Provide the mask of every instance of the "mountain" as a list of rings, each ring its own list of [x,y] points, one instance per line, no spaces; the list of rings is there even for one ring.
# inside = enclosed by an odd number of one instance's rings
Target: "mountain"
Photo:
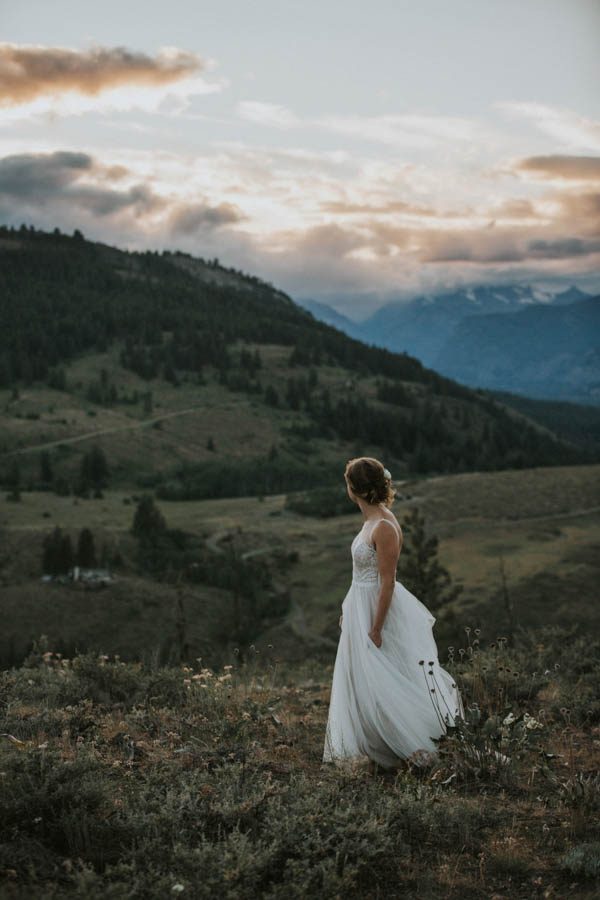
[[[466,316],[510,313],[529,305],[553,303],[552,295],[529,285],[500,285],[496,286],[479,286],[433,295],[420,296],[408,302],[386,304],[361,323],[362,339],[396,351],[403,350],[420,359],[424,364],[435,368],[437,356],[459,322]]]
[[[552,299],[552,305],[556,306],[559,305],[568,305],[578,301],[587,299],[590,295],[582,291],[575,286],[571,286],[565,290],[554,295]]]
[[[317,319],[274,286],[251,275],[180,252],[129,252],[74,236],[23,228],[0,228],[0,478],[9,489],[48,482],[49,469],[61,491],[80,484],[96,463],[87,456],[91,442],[100,446],[107,458],[111,486],[152,488],[164,499],[178,500],[270,494],[328,484],[340,474],[340,461],[357,454],[381,455],[397,478],[407,473],[443,473],[593,462],[597,451],[580,447],[481,391],[475,391],[425,367],[414,356],[368,345]],[[49,453],[43,467],[40,473],[40,453]]]
[[[352,337],[358,340],[364,340],[362,325],[353,321],[339,312],[329,305],[310,299],[303,299],[297,301],[299,305],[311,313],[316,319],[332,326]]]
[[[422,295],[408,301],[395,301],[386,304],[360,323],[351,322],[349,326],[343,315],[331,310],[337,317],[337,327],[364,341],[397,352],[407,352],[422,361],[425,365],[472,386],[486,386],[525,394],[533,383],[537,392],[535,396],[567,398],[580,403],[595,402],[590,387],[598,379],[592,358],[580,371],[576,365],[570,372],[568,389],[556,395],[538,390],[539,384],[524,371],[522,378],[517,359],[508,380],[502,384],[479,373],[477,344],[465,345],[464,354],[472,353],[470,365],[454,364],[452,354],[461,342],[466,342],[467,326],[461,327],[462,320],[491,317],[487,325],[480,323],[478,333],[494,332],[499,316],[512,316],[526,309],[545,309],[557,307],[565,308],[588,299],[589,295],[574,286],[555,294],[530,285],[498,285],[473,287],[434,295]],[[320,318],[331,317],[330,308],[321,311],[317,302],[312,304],[313,313]],[[526,327],[533,319],[517,319],[520,327]],[[547,357],[553,350],[539,347],[541,354]],[[560,372],[561,362],[557,358],[552,365]],[[491,335],[485,346],[494,343]]]
[[[467,316],[459,322],[436,356],[434,366],[436,370],[467,384],[525,394],[531,397],[572,401],[600,405],[600,296],[561,305],[535,305],[507,315]]]

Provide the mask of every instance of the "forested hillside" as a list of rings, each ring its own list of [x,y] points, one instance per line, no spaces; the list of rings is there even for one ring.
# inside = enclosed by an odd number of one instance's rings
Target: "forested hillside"
[[[220,393],[214,403],[222,406],[223,392],[251,403],[254,417],[265,417],[265,441],[259,452],[241,444],[228,459],[224,478],[216,413],[213,418],[217,451],[184,463],[152,465],[138,483],[163,490],[163,496],[181,499],[278,491],[300,487],[308,476],[315,484],[330,482],[333,470],[327,463],[329,447],[331,461],[355,447],[370,447],[395,465],[396,472],[436,473],[594,462],[595,450],[583,450],[500,403],[485,392],[471,390],[433,372],[408,355],[366,345],[321,322],[267,282],[218,264],[178,253],[128,252],[85,240],[81,234],[46,233],[21,226],[20,230],[0,228],[0,391],[5,391],[2,461],[5,484],[21,477],[14,466],[26,466],[31,448],[78,439],[82,429],[61,428],[39,408],[28,411],[21,403],[23,391],[33,399],[37,388],[52,390],[51,408],[69,402],[87,408],[100,426],[102,415],[134,417],[142,423],[153,410],[152,391],[171,389],[167,406],[178,411],[171,397],[195,390],[198,399],[211,385]],[[80,376],[82,359],[107,357],[107,367]],[[136,378],[136,390],[127,393],[126,379]]]

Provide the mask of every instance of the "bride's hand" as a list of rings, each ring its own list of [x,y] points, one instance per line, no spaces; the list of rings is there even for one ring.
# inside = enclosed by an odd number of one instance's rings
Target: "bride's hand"
[[[342,628],[343,614],[341,614],[339,620],[339,626],[340,630]]]
[[[382,638],[381,631],[377,630],[371,630],[368,634],[371,639],[379,649],[382,644]]]

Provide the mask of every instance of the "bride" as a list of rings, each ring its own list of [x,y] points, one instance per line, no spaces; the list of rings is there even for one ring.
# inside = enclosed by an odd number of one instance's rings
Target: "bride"
[[[433,739],[440,737],[464,711],[459,691],[451,675],[440,666],[432,630],[435,619],[419,599],[396,579],[396,568],[403,540],[401,527],[389,509],[394,499],[391,475],[378,460],[370,457],[357,457],[347,462],[344,474],[348,495],[360,508],[365,522],[351,543],[352,581],[341,607],[340,625],[341,631],[334,668],[323,756],[323,761],[343,765],[378,764],[387,769],[397,768],[401,760],[411,758],[418,766],[430,759],[437,749]]]

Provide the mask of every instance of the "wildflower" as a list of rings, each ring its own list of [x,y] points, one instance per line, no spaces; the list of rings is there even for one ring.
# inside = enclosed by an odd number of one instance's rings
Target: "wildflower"
[[[480,628],[476,628],[474,631],[475,635],[480,635],[481,631],[481,629]]]
[[[503,719],[503,724],[508,726],[509,725],[513,724],[516,720],[516,718],[512,712],[511,712]]]
[[[470,634],[471,630],[470,626],[466,626],[464,629],[465,633],[468,635]]]
[[[533,717],[528,714],[529,713],[524,713],[523,720],[525,727],[529,730],[533,730],[543,728],[543,724],[539,722]]]
[[[223,668],[226,671],[230,670],[234,667],[230,664],[226,665],[224,665]]]
[[[419,660],[419,665],[422,666],[424,665],[424,660]]]

